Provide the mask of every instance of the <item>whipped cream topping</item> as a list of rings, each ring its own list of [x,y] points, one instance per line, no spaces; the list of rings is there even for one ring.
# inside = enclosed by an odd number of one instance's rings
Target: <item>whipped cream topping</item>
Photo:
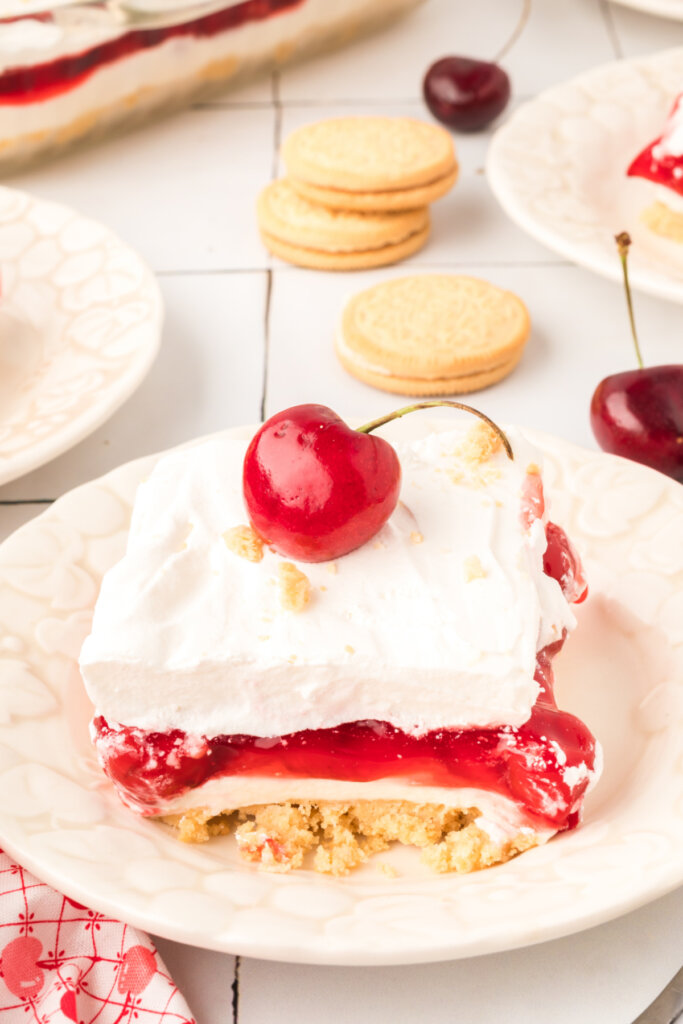
[[[544,526],[538,519],[525,531],[520,516],[522,488],[528,467],[542,458],[517,429],[508,432],[516,458],[511,462],[502,449],[481,465],[464,455],[470,425],[396,446],[403,472],[401,502],[375,539],[334,563],[298,564],[311,583],[311,601],[298,614],[283,608],[276,579],[284,558],[266,549],[262,562],[249,561],[228,548],[222,534],[248,522],[240,485],[246,442],[221,435],[162,458],[137,494],[126,554],[104,577],[91,632],[82,649],[81,668],[91,700],[108,721],[155,731],[179,730],[206,736],[240,733],[266,737],[375,718],[414,734],[444,727],[519,725],[527,719],[539,688],[533,677],[537,651],[574,626],[574,618],[557,582],[543,574]]]

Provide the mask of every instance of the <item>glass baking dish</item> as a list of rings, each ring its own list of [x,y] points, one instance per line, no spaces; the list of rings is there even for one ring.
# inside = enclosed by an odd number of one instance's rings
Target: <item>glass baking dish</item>
[[[244,77],[320,49],[345,42],[398,16],[420,0],[185,0],[0,0],[0,166],[4,167],[33,159],[80,140],[179,106]]]

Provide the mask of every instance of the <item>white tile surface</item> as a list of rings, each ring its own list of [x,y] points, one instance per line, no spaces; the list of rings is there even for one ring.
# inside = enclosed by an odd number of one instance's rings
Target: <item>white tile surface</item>
[[[269,107],[196,108],[93,147],[89,147],[6,182],[44,197],[64,202],[97,219],[103,219],[141,253],[155,271],[253,269],[267,264],[253,216],[253,202],[259,187],[270,178],[273,147],[274,113]]]
[[[198,1024],[211,1024],[215,1021],[220,1023],[233,1021],[233,985],[235,978],[235,958],[211,951],[202,950],[153,936],[153,940],[175,983],[182,992]]]
[[[431,0],[383,34],[381,47],[374,38],[361,40],[330,61],[322,57],[282,72],[281,95],[284,101],[302,100],[333,101],[368,99],[392,100],[419,98],[423,74],[434,60],[451,53],[493,60],[512,35],[523,12],[525,0],[477,0],[476,6],[465,0]],[[502,62],[511,76],[515,95],[528,96],[555,82],[613,58],[614,53],[602,13],[596,0],[534,0],[527,25],[519,41]]]
[[[505,422],[517,422],[563,436],[586,447],[595,447],[587,417],[592,392],[600,379],[608,373],[635,366],[624,299],[620,287],[572,266],[488,266],[472,268],[474,274],[517,293],[527,304],[532,317],[532,331],[523,360],[513,374],[471,401],[484,403],[487,412]],[[336,323],[348,295],[387,277],[386,271],[372,271],[349,276],[292,270],[276,274],[271,302],[267,413],[303,401],[319,401],[333,406],[340,414],[369,420],[402,404],[400,396],[381,393],[349,376],[337,360],[331,346]],[[680,359],[680,313],[675,306],[637,295],[635,300],[644,351],[653,363]]]
[[[97,433],[57,461],[0,490],[0,539],[39,512],[43,505],[1,503],[52,497],[126,460],[229,425],[258,419],[264,392],[267,412],[301,401],[326,402],[348,417],[370,417],[400,404],[400,399],[367,388],[342,371],[331,348],[335,323],[346,294],[407,267],[351,275],[317,274],[271,263],[258,241],[252,200],[273,169],[275,131],[280,114],[285,132],[305,120],[353,111],[409,112],[421,117],[420,82],[429,63],[448,52],[492,58],[505,44],[518,22],[525,0],[432,0],[379,37],[220,96],[182,115],[16,178],[13,183],[107,221],[161,273],[168,316],[160,358],[138,393]],[[683,890],[629,916],[585,933],[533,948],[458,963],[389,969],[325,969],[243,960],[233,1015],[234,958],[159,940],[160,949],[201,1024],[303,1024],[385,1024],[461,1024],[628,1024],[683,961]],[[621,289],[559,260],[513,227],[497,206],[481,173],[487,134],[456,139],[463,175],[453,194],[434,207],[434,234],[427,248],[411,262],[421,270],[436,267],[474,273],[519,293],[530,307],[534,330],[523,362],[512,376],[476,399],[498,419],[524,422],[592,446],[587,414],[591,391],[604,374],[633,365]],[[504,61],[518,99],[615,56],[683,44],[683,25],[652,19],[597,0],[532,0],[529,22]],[[636,303],[644,351],[651,362],[680,360],[679,308],[638,295]]]
[[[468,960],[429,965],[365,969],[306,967],[242,959],[240,975],[240,1024],[267,1024],[276,1006],[278,1024],[358,1024],[358,1020],[396,1024],[554,1024],[627,1024],[648,1004],[680,967],[683,950],[680,922],[683,911],[683,889],[676,894],[614,922],[578,935],[522,950]]]

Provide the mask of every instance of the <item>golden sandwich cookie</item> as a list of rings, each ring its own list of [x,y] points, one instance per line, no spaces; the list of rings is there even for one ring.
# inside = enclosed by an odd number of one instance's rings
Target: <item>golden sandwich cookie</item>
[[[332,119],[303,126],[288,137],[283,146],[283,159],[294,188],[304,197],[336,209],[381,210],[409,209],[428,204],[446,193],[457,180],[458,167],[451,135],[439,126],[409,118],[364,116]]]
[[[346,369],[360,380],[386,391],[414,395],[452,394],[478,390],[496,383],[512,371],[521,358],[530,330],[529,312],[518,297],[483,280],[459,275],[420,275],[389,280],[355,295],[345,307],[336,341],[337,355]]]
[[[285,178],[269,184],[261,193],[257,205],[258,223],[264,243],[271,252],[290,262],[310,268],[331,270],[362,269],[384,265],[406,257],[421,248],[429,235],[429,216],[426,208],[390,213],[372,213],[337,211],[309,202],[297,194]]]

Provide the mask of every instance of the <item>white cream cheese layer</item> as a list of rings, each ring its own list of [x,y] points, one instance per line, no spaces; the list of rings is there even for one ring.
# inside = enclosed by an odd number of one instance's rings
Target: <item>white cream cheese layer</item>
[[[537,651],[575,623],[557,583],[543,574],[544,526],[537,520],[528,532],[520,525],[521,493],[528,466],[541,458],[517,430],[509,432],[516,458],[511,462],[501,450],[483,465],[470,462],[461,454],[470,426],[396,445],[403,472],[401,502],[376,538],[334,563],[299,564],[313,587],[309,606],[296,613],[283,608],[276,580],[282,557],[267,550],[261,563],[251,563],[227,548],[222,534],[248,521],[240,486],[246,442],[220,436],[162,458],[138,490],[125,557],[105,575],[92,627],[81,654],[81,667],[91,701],[109,721],[151,730],[178,729],[207,736],[241,733],[267,737],[365,719],[383,720],[413,734],[439,728],[522,724],[528,717],[539,688],[533,678]]]

